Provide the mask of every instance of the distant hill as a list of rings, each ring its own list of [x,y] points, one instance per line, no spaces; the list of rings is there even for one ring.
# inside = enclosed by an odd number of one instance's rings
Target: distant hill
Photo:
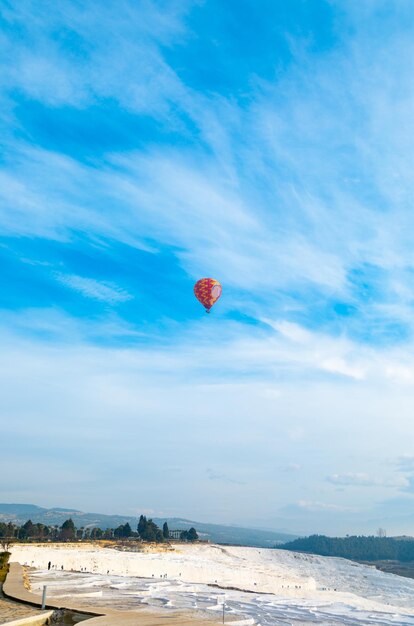
[[[287,541],[291,541],[299,536],[280,532],[257,529],[198,522],[179,518],[157,518],[153,520],[161,527],[166,520],[170,529],[187,529],[194,525],[201,539],[209,540],[215,543],[252,546],[257,547],[272,547],[283,543]]]
[[[365,536],[329,537],[322,535],[311,535],[313,536],[299,538],[277,547],[285,550],[311,553],[323,556],[332,556],[346,558],[352,560],[368,562],[385,561],[389,561],[410,562],[414,561],[414,539],[410,537],[399,538],[387,537]]]
[[[136,517],[117,515],[107,515],[95,513],[87,513],[74,509],[54,508],[48,509],[29,504],[0,504],[0,521],[6,522],[11,521],[18,525],[23,525],[29,518],[34,523],[41,523],[53,526],[56,525],[61,526],[65,520],[71,517],[77,527],[85,527],[115,528],[128,522],[135,531],[138,521]],[[187,530],[193,525],[202,539],[209,540],[214,543],[218,543],[259,547],[272,547],[296,539],[298,535],[273,531],[205,523],[179,518],[153,518],[160,527],[166,520],[170,529]]]
[[[48,509],[28,504],[4,504],[0,503],[0,521],[11,521],[16,524],[20,525],[26,522],[30,518],[33,523],[41,523],[53,526],[54,525],[61,526],[65,520],[71,517],[77,527],[89,527],[114,528],[129,521],[131,525],[137,525],[137,520],[135,517],[118,515],[108,515],[93,513],[86,513],[75,509],[67,508],[54,508]]]
[[[34,505],[26,504],[0,504],[0,521],[7,518],[13,519],[14,516],[36,515],[47,510]]]

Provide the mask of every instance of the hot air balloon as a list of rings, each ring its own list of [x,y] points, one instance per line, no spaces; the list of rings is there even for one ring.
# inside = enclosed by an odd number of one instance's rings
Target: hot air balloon
[[[207,313],[210,313],[211,308],[220,297],[222,292],[222,287],[220,283],[216,280],[212,278],[202,278],[195,283],[194,289],[194,293],[196,297],[205,308]]]

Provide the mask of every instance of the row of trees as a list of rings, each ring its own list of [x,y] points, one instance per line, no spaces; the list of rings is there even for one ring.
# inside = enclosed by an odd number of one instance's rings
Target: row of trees
[[[144,541],[155,542],[159,543],[169,539],[169,531],[167,523],[165,522],[162,531],[155,523],[152,519],[147,519],[145,515],[141,515],[138,523],[137,530],[139,537]]]
[[[137,531],[133,531],[129,523],[123,524],[114,529],[103,530],[97,527],[91,528],[77,528],[71,518],[67,520],[60,526],[49,526],[39,523],[34,524],[30,519],[20,527],[10,522],[8,524],[0,522],[0,545],[6,550],[10,543],[17,539],[22,540],[41,540],[60,541],[111,539],[119,540],[130,538],[136,538],[142,541],[160,543],[171,539],[170,532],[166,521],[161,530],[153,520],[141,515],[137,527]],[[180,532],[180,540],[193,542],[199,540],[195,528]]]
[[[321,535],[314,535],[304,538],[300,538],[277,547],[282,549],[317,554],[323,556],[336,556],[358,561],[368,561],[391,560],[406,562],[410,561],[414,561],[414,540],[409,539],[401,540],[384,536],[348,536],[344,538],[334,538]]]
[[[58,541],[63,541],[73,539],[97,539],[106,537],[113,538],[113,531],[110,529],[103,531],[99,528],[86,529],[82,528],[76,529],[72,519],[68,519],[60,526],[50,526],[39,523],[33,523],[29,520],[21,526],[17,526],[10,522],[6,524],[0,522],[0,540],[13,539],[26,540],[26,539]]]
[[[133,532],[129,524],[122,525],[115,530],[114,533],[119,533],[118,537],[129,537],[138,536],[142,541],[159,543],[171,540],[171,535],[166,521],[161,530],[152,519],[147,519],[145,515],[141,515],[137,527],[137,533]],[[181,541],[196,542],[199,538],[195,528],[191,527],[188,531],[183,529],[180,533],[179,538]]]

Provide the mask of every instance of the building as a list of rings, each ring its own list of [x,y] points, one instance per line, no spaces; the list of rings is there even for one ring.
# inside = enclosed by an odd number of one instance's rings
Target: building
[[[179,540],[180,538],[180,536],[183,531],[178,529],[176,530],[169,530],[169,537],[170,539]]]

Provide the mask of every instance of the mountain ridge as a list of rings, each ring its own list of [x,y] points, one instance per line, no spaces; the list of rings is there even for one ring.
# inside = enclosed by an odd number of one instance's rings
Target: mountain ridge
[[[6,522],[10,521],[18,525],[23,524],[30,518],[33,523],[41,523],[49,525],[61,525],[68,517],[72,517],[76,527],[86,527],[115,528],[120,525],[128,522],[135,531],[138,521],[138,517],[125,515],[111,515],[95,513],[86,513],[75,509],[58,507],[46,508],[30,504],[0,503],[0,521]],[[196,528],[201,538],[216,543],[251,546],[256,547],[272,547],[297,538],[297,534],[237,526],[205,523],[178,517],[156,517],[153,521],[160,526],[166,521],[170,529],[186,530],[192,526]]]

